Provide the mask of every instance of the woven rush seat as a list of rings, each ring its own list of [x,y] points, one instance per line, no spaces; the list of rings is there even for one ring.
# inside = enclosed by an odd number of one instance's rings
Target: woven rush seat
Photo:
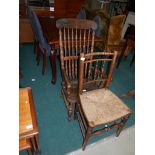
[[[117,120],[131,113],[131,112],[130,108],[121,101],[114,93],[107,89],[99,89],[97,90],[89,91],[84,93],[81,95],[80,96],[80,100],[81,106],[83,110],[85,116],[90,126],[93,127],[104,124],[109,123],[113,121]],[[98,102],[99,101],[101,102]]]

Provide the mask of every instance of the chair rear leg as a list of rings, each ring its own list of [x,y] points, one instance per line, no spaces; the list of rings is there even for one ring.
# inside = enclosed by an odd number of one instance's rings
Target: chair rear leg
[[[34,40],[34,54],[36,54],[37,44],[37,42],[35,38]]]
[[[37,61],[37,65],[39,65],[40,61],[41,53],[40,47],[39,49],[37,44],[37,59],[36,57]]]
[[[116,137],[118,137],[123,129],[125,125],[129,118],[129,116],[126,118],[127,117],[123,118],[122,119],[122,125],[119,126],[116,132]]]
[[[73,103],[69,103],[68,108],[68,120],[70,121],[72,116],[73,106],[74,104]]]
[[[46,49],[44,49],[43,58],[43,62],[42,71],[42,75],[46,74],[45,73],[46,63]]]
[[[74,108],[74,120],[77,120],[77,104],[79,103],[75,103]]]

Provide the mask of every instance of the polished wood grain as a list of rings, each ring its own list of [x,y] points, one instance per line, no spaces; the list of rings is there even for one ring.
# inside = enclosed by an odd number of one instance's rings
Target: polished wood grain
[[[40,152],[39,142],[38,137],[39,132],[38,129],[37,120],[35,110],[33,98],[32,93],[32,89],[29,87],[25,88],[20,88],[19,93],[19,139],[21,142],[21,147],[23,143],[23,146],[27,144],[25,143],[28,142],[29,142],[31,146],[33,151],[37,153]],[[25,141],[26,139],[26,142]]]
[[[33,124],[31,114],[30,104],[29,95],[27,89],[22,89],[20,90],[19,99],[20,102],[19,107],[19,113],[20,117],[19,118],[19,122],[20,126],[19,131],[20,134],[30,131],[34,130],[33,129]]]

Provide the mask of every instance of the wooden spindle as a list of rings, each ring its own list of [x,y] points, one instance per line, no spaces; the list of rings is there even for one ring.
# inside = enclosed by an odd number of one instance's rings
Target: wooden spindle
[[[68,40],[67,39],[68,45],[68,56],[72,55],[71,54],[71,50],[70,39],[69,27],[67,32],[68,32],[67,38]],[[68,62],[69,73],[69,77],[71,80],[71,62],[70,58]]]

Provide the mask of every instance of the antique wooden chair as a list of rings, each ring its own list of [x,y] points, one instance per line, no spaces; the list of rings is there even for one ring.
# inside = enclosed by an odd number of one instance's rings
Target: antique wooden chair
[[[85,149],[87,143],[89,138],[94,135],[97,135],[104,131],[107,131],[113,128],[117,128],[116,136],[119,136],[120,133],[128,119],[131,113],[131,111],[113,92],[108,89],[110,84],[115,63],[117,54],[117,52],[107,53],[109,52],[97,52],[95,53],[90,53],[86,54],[82,53],[80,55],[80,61],[79,84],[79,101],[75,106],[74,117],[78,120],[83,137],[84,138],[82,148]]]
[[[60,54],[61,65],[62,79],[62,93],[68,112],[68,119],[70,120],[71,118],[74,105],[77,101],[78,97],[78,78],[79,72],[78,74],[79,68],[79,57],[80,53],[90,53],[94,51],[94,38],[95,30],[97,26],[96,23],[90,20],[67,18],[69,19],[60,19],[56,21],[56,25],[59,30],[59,34]]]

